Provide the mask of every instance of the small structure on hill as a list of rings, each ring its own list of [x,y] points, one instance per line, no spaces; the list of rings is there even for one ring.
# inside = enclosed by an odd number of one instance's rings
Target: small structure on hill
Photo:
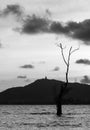
[[[45,80],[47,80],[47,76],[45,76]]]

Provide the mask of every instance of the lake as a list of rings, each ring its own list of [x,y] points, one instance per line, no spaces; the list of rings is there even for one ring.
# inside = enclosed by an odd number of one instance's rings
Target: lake
[[[88,105],[63,105],[63,113],[61,117],[57,117],[56,114],[56,107],[53,105],[18,105],[1,105],[0,108],[0,130],[86,130],[90,129],[90,106]]]

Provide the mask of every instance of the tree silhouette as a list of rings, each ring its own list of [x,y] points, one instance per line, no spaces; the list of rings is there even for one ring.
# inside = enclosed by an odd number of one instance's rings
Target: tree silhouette
[[[61,116],[62,112],[62,97],[67,87],[69,82],[68,83],[68,79],[70,64],[70,58],[71,54],[80,49],[78,48],[77,48],[73,50],[72,46],[70,47],[67,60],[66,59],[64,53],[64,51],[63,50],[67,47],[63,47],[61,43],[59,44],[58,45],[58,46],[61,50],[62,57],[64,62],[66,66],[66,78],[65,82],[61,87],[57,100],[56,104],[57,106],[57,115],[60,116]]]

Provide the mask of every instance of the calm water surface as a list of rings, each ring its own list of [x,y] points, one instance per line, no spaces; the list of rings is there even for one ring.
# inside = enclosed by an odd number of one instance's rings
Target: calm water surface
[[[56,107],[52,105],[52,106],[41,105],[37,106],[32,105],[13,105],[7,106],[9,105],[2,105],[4,106],[0,106],[0,130],[90,130],[90,106],[88,105],[68,105],[64,105],[63,108],[63,113],[61,117],[57,117],[56,114]]]

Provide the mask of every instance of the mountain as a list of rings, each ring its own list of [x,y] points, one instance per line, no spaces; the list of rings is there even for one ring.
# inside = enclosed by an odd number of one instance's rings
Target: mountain
[[[62,84],[63,86],[64,82],[52,79],[53,80],[45,79],[39,79],[32,83],[23,87],[16,87],[8,89],[0,93],[0,104],[54,104],[56,103],[56,99],[60,91],[61,86]],[[63,96],[63,104],[90,104],[90,86],[88,85],[77,83],[69,83],[67,88],[66,91],[66,92]]]

